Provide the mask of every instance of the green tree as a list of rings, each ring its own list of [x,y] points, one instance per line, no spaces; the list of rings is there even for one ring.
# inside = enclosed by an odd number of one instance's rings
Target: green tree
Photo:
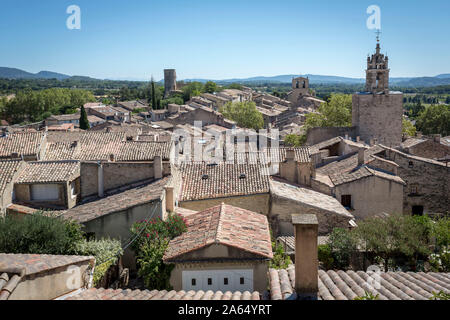
[[[285,146],[292,147],[299,147],[303,146],[306,142],[306,135],[302,135],[290,134],[285,136],[284,142]]]
[[[402,133],[411,137],[414,137],[416,134],[416,129],[412,122],[406,119],[402,119]]]
[[[157,102],[156,91],[155,87],[155,83],[153,77],[151,79],[151,106],[153,110],[158,109]]]
[[[342,127],[351,126],[352,120],[352,100],[351,95],[341,94],[332,94],[328,101],[320,106],[318,110],[319,113],[310,113],[306,115],[306,120],[305,125],[307,129],[315,127]]]
[[[370,218],[360,222],[358,228],[354,230],[359,243],[365,246],[365,250],[371,253],[376,257],[381,258],[384,264],[385,271],[387,272],[390,264],[395,264],[396,259],[401,258],[406,258],[410,260],[415,268],[418,258],[429,256],[431,240],[429,236],[428,227],[426,223],[411,216],[398,214],[393,214],[389,216],[381,218],[377,217]]]
[[[440,134],[444,136],[450,135],[450,105],[431,105],[421,112],[417,120],[416,125],[418,129],[424,134]]]
[[[185,102],[189,101],[192,97],[201,95],[201,94],[205,92],[203,84],[199,82],[190,82],[182,88],[184,102]]]
[[[331,250],[334,264],[337,269],[347,269],[350,264],[350,260],[352,255],[357,249],[357,240],[354,233],[346,229],[339,228],[335,228],[330,235],[329,240],[329,246]]]
[[[232,120],[236,122],[239,127],[248,128],[256,130],[263,128],[264,124],[264,120],[262,114],[258,111],[254,102],[247,101],[245,102],[240,102],[228,103],[221,108],[220,111],[225,117]]]
[[[79,124],[80,129],[84,130],[88,130],[90,127],[90,126],[87,115],[86,111],[83,105],[81,108]]]
[[[216,83],[212,81],[209,81],[205,83],[204,87],[204,91],[208,93],[213,93],[218,91],[218,87]]]

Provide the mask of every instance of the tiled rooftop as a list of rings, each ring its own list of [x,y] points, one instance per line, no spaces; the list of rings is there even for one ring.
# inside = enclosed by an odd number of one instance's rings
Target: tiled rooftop
[[[206,247],[213,244],[221,244],[239,249],[255,255],[261,258],[269,259],[273,258],[268,221],[266,216],[246,210],[228,205],[222,204],[197,213],[187,216],[187,231],[178,237],[170,241],[169,246],[164,256],[164,261],[175,261],[183,255],[190,252]]]
[[[52,161],[48,162],[30,162],[26,163],[25,168],[19,176],[16,183],[20,184],[39,183],[61,182],[72,181],[76,178],[80,176],[80,163],[77,161]]]
[[[286,154],[287,150],[294,150],[295,154],[295,161],[301,162],[305,163],[310,162],[311,152],[311,151],[310,147],[303,147],[291,148],[281,147],[279,148],[267,148],[266,151],[269,160],[276,163],[278,162],[282,162],[286,160]]]
[[[103,198],[94,200],[77,206],[66,211],[62,215],[64,218],[71,219],[80,223],[90,221],[109,214],[126,210],[135,206],[151,202],[155,200],[160,199],[164,191],[164,188],[168,181],[168,178],[164,178],[149,184],[133,188],[128,190],[113,194]]]
[[[269,177],[267,167],[259,164],[238,164],[220,163],[216,165],[209,165],[205,163],[192,163],[194,164],[183,163],[180,167],[183,179],[181,201],[186,201],[235,196],[240,196],[254,194],[261,194],[269,192]]]
[[[18,133],[10,134],[5,137],[0,137],[0,158],[9,158],[13,153],[17,153],[20,156],[31,156],[39,154],[40,147],[44,137],[44,132],[22,132]]]
[[[361,166],[350,172],[346,172],[333,174],[329,176],[334,185],[339,185],[347,183],[368,177],[375,176],[395,182],[402,184],[406,183],[399,177],[395,175],[391,174],[366,166]]]
[[[7,184],[11,183],[14,176],[18,171],[20,168],[21,164],[21,160],[6,160],[4,161],[0,161],[0,196],[2,196],[4,190]]]
[[[115,290],[111,289],[99,289],[91,288],[67,299],[68,300],[260,300],[260,294],[257,292],[249,293],[251,292],[231,292],[195,291],[172,291],[142,290],[119,289]]]
[[[301,202],[305,205],[345,217],[349,219],[353,219],[353,216],[343,207],[339,201],[332,197],[322,193],[309,189],[292,185],[284,182],[271,179],[270,184],[271,189],[271,193],[279,197],[285,198]]]
[[[59,139],[53,136],[51,138],[52,142],[48,143],[45,156],[45,160],[76,160],[87,161],[110,160],[110,155],[114,155],[115,161],[152,161],[156,155],[160,155],[165,160],[169,160],[172,142],[132,141],[125,141],[125,132],[99,132],[93,131],[79,134],[67,134],[63,133]]]
[[[277,236],[277,241],[281,244],[282,244],[285,249],[286,254],[294,254],[295,252],[295,236],[279,236],[278,238]],[[329,237],[330,236],[318,236],[318,245],[324,245],[328,243]]]
[[[16,287],[21,282],[23,277],[49,271],[50,270],[75,264],[86,261],[89,261],[93,267],[96,258],[87,256],[74,256],[52,255],[26,254],[10,254],[0,253],[0,300],[7,300]]]
[[[394,272],[380,273],[380,278],[374,276],[373,272],[353,271],[327,271],[319,270],[318,287],[319,288],[318,297],[321,300],[352,300],[359,296],[364,296],[366,291],[379,296],[379,300],[427,300],[433,296],[433,292],[445,291],[448,295],[450,292],[450,273]],[[295,299],[295,266],[291,265],[286,269],[274,270],[276,269],[269,269],[271,300],[286,300]],[[380,279],[380,288],[375,285],[369,286],[370,283],[374,284],[377,279]]]

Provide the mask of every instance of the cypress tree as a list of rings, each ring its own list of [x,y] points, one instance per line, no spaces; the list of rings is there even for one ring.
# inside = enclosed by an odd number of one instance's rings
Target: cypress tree
[[[153,77],[151,79],[151,83],[152,99],[152,109],[158,109],[157,101],[156,96],[155,85]]]
[[[80,120],[79,123],[80,129],[85,130],[89,129],[90,127],[89,121],[88,120],[86,111],[83,105],[81,108]]]

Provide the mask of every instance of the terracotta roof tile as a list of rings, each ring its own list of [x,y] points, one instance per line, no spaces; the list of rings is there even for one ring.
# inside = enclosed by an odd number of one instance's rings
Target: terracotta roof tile
[[[260,300],[260,294],[257,292],[249,293],[251,292],[226,292],[224,293],[220,291],[215,292],[211,291],[203,292],[205,291],[191,291],[187,292],[183,291],[170,291],[162,290],[164,291],[151,290],[124,290],[120,289],[116,290],[110,289],[98,289],[92,288],[70,297],[66,300]]]
[[[13,153],[16,153],[20,156],[33,156],[39,154],[40,147],[46,133],[40,132],[21,132],[17,133],[11,134],[5,137],[0,137],[0,158],[10,158]]]
[[[16,183],[19,184],[40,183],[61,182],[72,181],[76,178],[80,176],[80,163],[77,161],[53,161],[49,162],[27,162],[24,169],[17,179]]]
[[[257,213],[228,205],[222,204],[187,217],[188,230],[180,236],[170,241],[164,257],[164,261],[173,261],[184,254],[200,249],[215,243],[237,248],[259,256],[265,258],[272,258],[272,251],[270,235],[267,217]]]
[[[450,293],[450,273],[425,273],[421,272],[417,273],[409,272],[381,272],[379,276],[375,276],[373,272],[332,270],[327,271],[319,270],[318,286],[319,290],[318,294],[318,298],[322,300],[352,300],[356,297],[365,295],[365,292],[369,292],[374,295],[378,295],[380,300],[428,300],[435,293],[442,291]],[[291,265],[286,269],[277,270],[269,268],[270,287],[271,300],[280,300],[295,299],[296,297],[294,290],[295,282],[295,266]],[[372,285],[378,281],[379,285]]]
[[[164,178],[145,185],[144,185],[116,193],[109,196],[82,204],[68,210],[61,214],[63,217],[69,219],[82,223],[93,220],[102,216],[117,212],[119,212],[138,205],[154,201],[161,198],[164,188],[168,181],[168,178]]]
[[[181,201],[199,200],[203,199],[224,197],[268,193],[269,191],[269,177],[267,167],[259,164],[238,164],[222,163],[214,165],[209,165],[205,163],[194,163],[190,164],[184,163],[180,167],[183,181],[182,188]]]
[[[2,195],[4,190],[8,184],[12,182],[13,178],[20,168],[22,163],[20,160],[6,160],[4,161],[0,161],[0,198]]]

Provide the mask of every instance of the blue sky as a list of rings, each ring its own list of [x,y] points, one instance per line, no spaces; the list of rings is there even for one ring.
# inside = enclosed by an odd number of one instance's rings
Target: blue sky
[[[287,74],[314,74],[364,77],[365,60],[368,53],[375,50],[375,33],[366,27],[368,5],[378,5],[381,9],[382,49],[390,58],[391,76],[430,76],[450,72],[450,18],[450,1],[446,0],[354,0],[277,0],[208,0],[88,0],[0,0],[0,66],[15,67],[32,72],[47,70],[74,75],[84,75],[100,78],[124,78],[147,79],[153,74],[157,80],[163,78],[163,68],[177,68],[178,79],[189,78],[204,78],[219,79]],[[81,30],[70,30],[66,28],[67,7],[74,4],[81,8]]]

